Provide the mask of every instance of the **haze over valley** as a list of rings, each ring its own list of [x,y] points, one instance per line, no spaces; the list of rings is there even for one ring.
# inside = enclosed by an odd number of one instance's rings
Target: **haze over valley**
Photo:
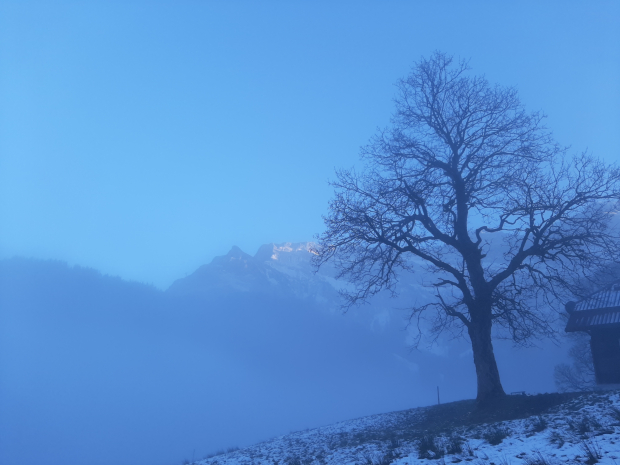
[[[167,464],[233,446],[244,446],[291,431],[325,425],[344,419],[437,403],[437,386],[443,402],[475,397],[475,378],[470,350],[465,342],[440,339],[436,345],[413,350],[408,346],[413,329],[406,330],[408,304],[425,299],[428,292],[413,280],[401,282],[401,297],[397,300],[381,294],[368,305],[342,313],[337,288],[347,285],[334,279],[334,270],[323,268],[315,275],[307,243],[264,244],[252,257],[236,247],[163,290],[61,262],[17,258],[0,261],[0,359],[5,381],[0,385],[2,454],[6,457],[21,456],[27,462],[59,463],[68,460],[78,464],[88,456],[88,463]],[[510,343],[498,344],[497,351],[507,391],[545,392],[554,390],[553,366],[564,359],[566,350],[543,342],[540,349],[514,350]]]

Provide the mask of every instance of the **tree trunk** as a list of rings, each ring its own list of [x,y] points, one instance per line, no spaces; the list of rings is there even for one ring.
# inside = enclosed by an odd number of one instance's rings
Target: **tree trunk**
[[[472,319],[468,331],[471,341],[477,377],[477,401],[479,406],[483,407],[489,403],[489,401],[505,396],[505,393],[501,384],[499,373],[493,349],[491,335],[491,328],[492,324],[490,318],[480,318]]]

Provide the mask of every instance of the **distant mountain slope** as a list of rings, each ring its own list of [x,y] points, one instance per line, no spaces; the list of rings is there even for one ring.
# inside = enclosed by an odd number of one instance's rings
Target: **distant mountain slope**
[[[117,277],[104,275],[94,269],[77,266],[70,266],[61,261],[27,259],[18,257],[0,261],[0,294],[3,305],[24,304],[40,305],[44,309],[49,304],[59,303],[75,305],[88,304],[89,308],[93,306],[110,310],[117,309],[118,305],[129,306],[143,299],[153,304],[161,298],[161,292],[152,286],[136,282],[129,282]]]

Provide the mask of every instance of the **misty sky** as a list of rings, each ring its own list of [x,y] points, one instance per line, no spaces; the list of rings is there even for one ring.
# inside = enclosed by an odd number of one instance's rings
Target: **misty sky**
[[[322,218],[333,190],[327,184],[336,167],[350,167],[358,162],[359,147],[389,121],[396,80],[406,75],[413,62],[437,49],[471,60],[473,71],[498,84],[516,86],[528,109],[545,111],[558,141],[578,151],[586,149],[610,162],[616,159],[620,142],[620,5],[618,1],[486,2],[128,2],[12,2],[0,1],[0,259],[17,255],[65,260],[115,275],[164,287],[235,245],[252,254],[264,243],[311,240],[322,228]]]

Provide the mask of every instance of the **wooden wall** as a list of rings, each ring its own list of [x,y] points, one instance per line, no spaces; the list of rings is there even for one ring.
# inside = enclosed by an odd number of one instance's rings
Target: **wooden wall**
[[[592,331],[590,341],[594,362],[597,384],[605,384],[620,383],[620,329],[613,329],[611,330],[602,330]]]

